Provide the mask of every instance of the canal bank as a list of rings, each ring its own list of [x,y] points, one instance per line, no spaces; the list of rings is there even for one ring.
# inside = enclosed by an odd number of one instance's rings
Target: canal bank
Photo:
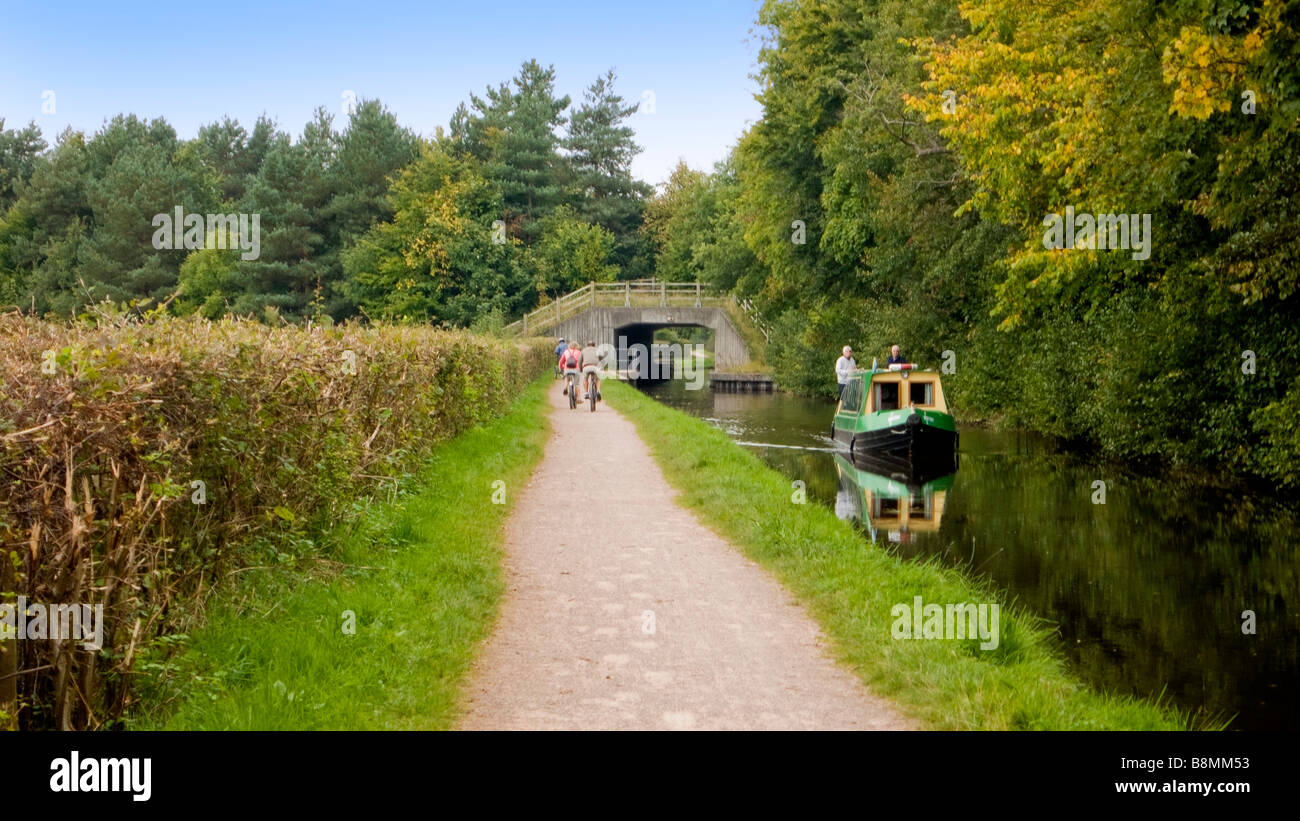
[[[858,529],[807,497],[806,488],[776,472],[719,430],[651,399],[627,385],[611,384],[606,394],[611,405],[633,421],[670,483],[681,492],[676,501],[778,578],[815,617],[832,641],[834,655],[874,690],[906,706],[911,714],[935,729],[1176,729],[1199,726],[1186,717],[1144,699],[1098,693],[1067,673],[1048,626],[966,576],[935,561],[909,561],[871,544]],[[918,640],[899,636],[900,606],[911,610],[919,597],[927,605],[1000,604],[998,645],[982,651],[979,638]]]

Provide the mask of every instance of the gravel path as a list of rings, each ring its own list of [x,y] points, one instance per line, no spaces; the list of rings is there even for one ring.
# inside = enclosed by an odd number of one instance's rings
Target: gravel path
[[[570,411],[557,383],[551,395],[553,432],[540,465],[525,487],[506,491],[520,493],[505,535],[507,590],[500,618],[472,670],[461,729],[908,729],[914,726],[890,703],[869,693],[856,677],[830,660],[819,628],[771,576],[673,502],[674,493],[631,423],[601,402],[594,414],[584,407]],[[556,501],[583,492],[603,499],[594,513],[594,539],[578,529],[575,515]]]

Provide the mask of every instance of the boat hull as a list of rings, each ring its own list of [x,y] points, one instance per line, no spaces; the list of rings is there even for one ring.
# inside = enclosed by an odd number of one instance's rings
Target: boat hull
[[[889,474],[900,473],[912,477],[943,475],[956,469],[958,435],[955,431],[926,424],[918,415],[910,415],[904,423],[862,431],[855,431],[838,427],[834,429],[834,439],[847,447],[854,458],[873,462]]]

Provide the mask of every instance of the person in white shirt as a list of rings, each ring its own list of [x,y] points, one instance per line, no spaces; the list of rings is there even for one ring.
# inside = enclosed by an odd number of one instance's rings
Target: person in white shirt
[[[856,363],[852,356],[852,352],[851,347],[846,345],[842,350],[842,356],[835,362],[835,371],[837,379],[839,391],[839,396],[842,396],[843,391],[850,376],[856,368]]]

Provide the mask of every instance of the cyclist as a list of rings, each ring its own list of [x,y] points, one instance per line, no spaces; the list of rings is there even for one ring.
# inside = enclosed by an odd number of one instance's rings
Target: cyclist
[[[581,354],[582,378],[585,384],[586,375],[590,373],[593,378],[597,401],[601,401],[599,371],[605,357],[601,354],[594,341],[589,340]],[[583,400],[588,399],[588,394],[584,392]]]
[[[568,375],[574,374],[573,383],[576,391],[582,359],[582,355],[576,341],[570,343],[559,359],[558,364],[565,377],[565,386],[561,395],[567,395],[569,382]]]
[[[556,379],[560,377],[560,368],[558,364],[558,361],[568,347],[564,338],[559,338],[558,343],[554,351],[554,355],[557,360],[557,364],[555,372]]]

